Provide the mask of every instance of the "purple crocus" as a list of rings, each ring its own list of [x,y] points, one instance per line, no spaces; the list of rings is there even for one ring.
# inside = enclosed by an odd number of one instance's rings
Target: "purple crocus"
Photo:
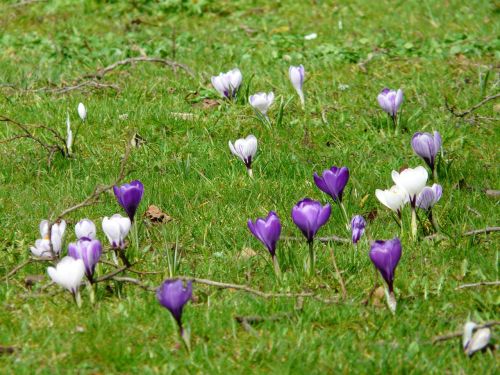
[[[169,310],[176,321],[179,327],[182,336],[183,335],[182,318],[182,313],[184,305],[192,298],[192,281],[189,281],[184,287],[183,281],[179,279],[166,279],[158,289],[156,295],[160,304]]]
[[[270,211],[266,219],[262,218],[258,218],[254,223],[250,218],[247,223],[249,229],[254,236],[265,245],[273,258],[275,257],[276,245],[280,237],[281,231],[281,225],[280,220],[278,216],[274,211]]]
[[[371,249],[369,253],[370,258],[373,263],[380,272],[385,281],[387,282],[390,293],[393,293],[393,285],[395,269],[401,257],[402,249],[400,239],[397,237],[391,240],[383,241],[379,240],[375,241],[371,244]]]
[[[357,215],[352,218],[351,223],[352,240],[353,244],[356,244],[362,236],[364,232],[366,226],[366,222],[362,215]]]
[[[432,187],[427,186],[421,191],[417,197],[416,202],[416,206],[424,210],[429,210],[441,199],[442,193],[442,186],[438,184],[433,184]]]
[[[401,89],[398,89],[397,91],[386,88],[384,88],[379,94],[377,98],[380,106],[383,110],[387,113],[395,120],[399,109],[403,101],[403,93]]]
[[[131,182],[120,186],[119,187],[115,185],[113,189],[118,202],[124,209],[129,217],[131,221],[133,221],[137,208],[142,198],[144,191],[144,187],[140,180],[135,180]]]
[[[436,157],[442,145],[442,140],[439,132],[435,131],[431,134],[426,132],[418,132],[413,135],[411,142],[412,147],[415,153],[423,159],[433,172],[435,168],[435,163]]]
[[[96,264],[97,264],[102,253],[102,246],[100,240],[93,240],[85,237],[81,237],[76,243],[70,243],[68,247],[68,255],[75,259],[80,259],[83,261],[85,268],[85,273],[89,281],[92,282]]]
[[[306,238],[308,243],[312,243],[317,232],[329,219],[331,212],[331,207],[329,203],[322,207],[320,202],[307,198],[305,198],[297,203],[292,210],[292,219],[296,225],[302,232]]]
[[[331,196],[334,201],[340,203],[342,202],[342,197],[344,189],[349,179],[349,169],[346,167],[340,167],[332,166],[331,168],[323,171],[322,177],[319,177],[316,171],[313,176],[315,183],[320,190]]]

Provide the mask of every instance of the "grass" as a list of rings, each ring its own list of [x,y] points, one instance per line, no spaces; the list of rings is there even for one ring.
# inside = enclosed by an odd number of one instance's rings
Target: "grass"
[[[277,248],[285,280],[277,283],[266,250],[249,233],[245,222],[275,209],[283,221],[283,235],[300,236],[290,217],[291,206],[306,196],[325,202],[329,199],[314,186],[312,174],[335,165],[347,165],[352,173],[344,198],[349,215],[377,213],[367,226],[373,239],[389,239],[400,233],[390,214],[375,200],[374,189],[391,187],[390,170],[424,164],[412,151],[410,141],[413,132],[438,130],[443,136],[444,154],[439,171],[444,193],[435,210],[446,241],[411,241],[407,232],[403,237],[403,256],[396,272],[397,315],[393,317],[385,305],[361,305],[374,282],[366,239],[355,250],[349,245],[333,245],[347,286],[348,300],[333,306],[306,299],[302,311],[294,311],[294,299],[263,299],[244,293],[195,285],[195,300],[185,307],[184,322],[191,327],[193,351],[187,354],[180,346],[173,320],[150,293],[130,285],[101,287],[94,307],[83,289],[84,306],[79,310],[66,292],[55,286],[41,292],[49,277],[29,291],[23,284],[25,275],[46,275],[46,264],[30,264],[8,281],[0,282],[0,345],[16,347],[15,353],[0,355],[0,366],[6,373],[296,373],[313,372],[402,373],[495,373],[497,356],[488,351],[466,359],[457,340],[433,345],[430,340],[440,333],[459,330],[468,318],[480,322],[498,319],[498,287],[455,290],[462,283],[498,279],[498,235],[461,237],[466,230],[498,225],[498,199],[487,196],[483,190],[499,188],[498,151],[499,129],[490,118],[498,117],[498,102],[490,102],[465,119],[454,118],[445,108],[444,100],[463,110],[498,92],[499,24],[497,3],[484,1],[328,2],[197,1],[156,1],[116,2],[53,0],[16,7],[9,1],[0,5],[0,113],[24,123],[42,123],[64,132],[66,111],[77,125],[76,105],[83,101],[88,109],[88,122],[81,128],[73,159],[56,156],[49,168],[45,151],[29,139],[1,144],[0,151],[1,275],[29,257],[29,248],[38,236],[38,222],[88,197],[96,185],[111,183],[116,177],[125,144],[136,131],[147,142],[132,152],[127,180],[140,179],[146,187],[139,215],[154,203],[175,219],[161,227],[139,220],[139,248],[129,248],[140,269],[165,271],[160,275],[146,277],[148,285],[157,285],[170,274],[168,262],[176,246],[181,255],[173,273],[243,284],[268,292],[314,290],[326,297],[341,295],[326,245],[316,244],[317,276],[310,278],[300,267],[308,252],[305,243],[280,241]],[[243,92],[271,91],[288,103],[280,126],[263,127],[242,95],[237,102],[204,109],[202,99],[218,99],[210,84],[210,76],[237,66],[244,73]],[[185,62],[195,73],[195,77],[147,62],[114,70],[103,81],[120,86],[120,92],[107,89],[58,95],[32,89],[69,84],[75,78],[122,59],[143,54]],[[405,90],[400,135],[395,135],[375,99],[385,86]],[[259,153],[254,165],[254,180],[249,179],[242,163],[230,155],[227,142],[253,133],[259,139]],[[121,211],[112,195],[104,195],[100,203],[69,215],[66,242],[74,241],[73,224],[87,216],[100,226],[101,218]],[[305,113],[287,78],[288,65],[303,63],[307,71]],[[271,315],[291,311],[291,318],[262,322],[249,333],[233,319],[237,315]],[[319,233],[349,237],[340,208],[334,207],[331,219]],[[12,125],[1,123],[1,140],[15,135]],[[259,256],[244,258],[240,252],[250,246]],[[192,113],[195,119],[184,120],[174,113]],[[304,34],[319,33],[316,40],[304,41]],[[277,103],[269,113],[272,120],[278,113]],[[100,276],[109,268],[98,266]]]

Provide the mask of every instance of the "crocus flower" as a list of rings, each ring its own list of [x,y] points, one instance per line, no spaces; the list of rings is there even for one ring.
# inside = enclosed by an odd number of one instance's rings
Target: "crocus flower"
[[[398,214],[398,216],[401,216],[401,210],[404,205],[408,202],[408,195],[406,191],[394,184],[390,189],[382,190],[376,188],[375,194],[377,198],[382,204]]]
[[[423,166],[419,166],[415,168],[408,168],[404,170],[400,173],[396,171],[392,170],[392,178],[395,184],[400,188],[406,191],[408,195],[408,198],[412,206],[415,207],[416,200],[416,196],[422,191],[426,184],[428,177],[428,172]]]
[[[124,209],[129,217],[131,222],[133,222],[136,211],[141,201],[144,191],[144,187],[140,180],[135,180],[129,183],[124,184],[119,187],[115,185],[113,189],[118,202]]]
[[[235,141],[234,146],[230,140],[229,143],[229,147],[232,154],[238,157],[245,165],[250,176],[252,176],[252,162],[255,156],[257,149],[257,139],[254,135],[250,135],[245,138],[239,139]]]
[[[69,155],[70,154],[72,153],[73,137],[73,133],[72,133],[70,120],[69,113],[67,113],[66,125],[67,127],[66,146]]]
[[[393,285],[395,269],[401,257],[402,249],[400,240],[397,237],[391,240],[383,241],[378,240],[372,243],[369,255],[372,262],[380,272],[382,276],[387,283],[390,292],[393,292]]]
[[[66,222],[62,220],[58,223],[53,223],[51,230],[50,242],[49,239],[49,222],[46,220],[41,221],[39,226],[41,238],[36,241],[35,246],[30,248],[33,255],[39,257],[52,255],[50,249],[52,244],[52,249],[53,253],[57,255],[61,252],[63,239],[66,227]]]
[[[84,262],[80,259],[75,259],[69,256],[65,256],[55,267],[48,267],[47,271],[52,281],[58,284],[72,293],[78,305],[81,303],[78,290],[83,278],[85,271]]]
[[[356,244],[362,236],[364,232],[366,226],[366,222],[362,215],[357,215],[352,218],[351,223],[352,240],[353,244]]]
[[[314,177],[314,181],[318,188],[327,194],[330,195],[333,200],[340,203],[342,202],[342,197],[344,189],[348,181],[349,177],[349,171],[347,167],[338,167],[334,166],[330,169],[324,170],[322,177],[319,177],[316,171],[313,176]]]
[[[87,112],[85,107],[83,103],[79,103],[78,106],[78,111],[79,117],[80,117],[82,121],[84,121],[86,120]]]
[[[303,107],[305,102],[304,97],[303,91],[302,89],[305,76],[305,71],[303,65],[299,65],[301,66],[290,66],[289,71],[289,77],[292,84],[296,91],[299,96],[301,103]]]
[[[119,214],[114,214],[111,218],[105,217],[102,222],[102,228],[106,235],[112,247],[116,249],[123,249],[125,246],[125,239],[130,229],[131,225],[131,221],[128,217],[124,217]]]
[[[435,163],[436,157],[438,153],[441,148],[442,142],[439,132],[436,131],[432,134],[425,132],[418,132],[413,135],[411,142],[412,147],[415,153],[423,159],[432,171],[436,170],[435,169]]]
[[[387,89],[389,88],[384,88],[379,94],[377,98],[380,106],[386,112],[394,119],[396,118],[399,109],[403,101],[403,93],[401,89],[396,90],[398,91]]]
[[[240,87],[242,80],[242,75],[239,69],[235,68],[225,73],[221,73],[217,76],[212,76],[211,79],[212,84],[219,93],[223,98],[231,98],[235,97]]]
[[[182,322],[182,313],[184,306],[192,297],[192,283],[190,280],[185,287],[183,281],[178,279],[173,280],[165,280],[156,293],[157,298],[160,304],[169,310],[176,321],[182,335],[183,331]]]
[[[281,225],[280,220],[278,216],[275,212],[271,211],[268,215],[266,219],[262,218],[259,218],[253,222],[249,219],[247,223],[249,229],[254,236],[265,245],[273,258],[275,257],[276,245],[280,237],[281,231]]]
[[[476,352],[488,347],[491,336],[491,331],[488,327],[478,328],[478,325],[476,323],[469,321],[464,325],[462,342],[464,351],[466,355],[471,356]]]
[[[305,198],[297,203],[292,210],[292,219],[297,226],[306,238],[308,243],[312,243],[315,236],[318,231],[329,219],[331,212],[331,207],[329,203],[322,207],[320,202]]]
[[[442,195],[442,189],[441,185],[437,184],[433,184],[431,188],[427,186],[421,191],[417,197],[416,202],[416,206],[424,210],[428,210],[432,208],[440,199]]]
[[[77,239],[80,239],[84,237],[87,238],[92,239],[96,239],[96,227],[94,223],[90,220],[85,218],[85,219],[80,220],[75,226],[75,232]]]
[[[267,94],[263,92],[259,92],[249,97],[249,102],[252,107],[259,112],[264,116],[267,117],[267,113],[274,100],[274,93],[272,92],[267,93]]]
[[[94,240],[84,237],[79,239],[76,243],[70,243],[68,247],[68,255],[75,259],[80,259],[83,261],[85,269],[85,273],[89,281],[92,282],[96,264],[97,264],[102,253],[102,246],[100,240]]]

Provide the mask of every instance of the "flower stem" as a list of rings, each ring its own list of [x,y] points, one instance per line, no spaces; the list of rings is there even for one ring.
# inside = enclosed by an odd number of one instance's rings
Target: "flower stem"
[[[386,289],[385,291],[387,303],[390,310],[393,314],[395,314],[397,305],[397,302],[393,290],[388,290]]]
[[[82,306],[82,301],[81,296],[78,289],[77,290],[73,292],[73,296],[76,303],[79,308]]]
[[[281,279],[281,272],[278,260],[276,256],[274,255],[272,258],[275,274],[278,279]]]
[[[190,339],[190,330],[188,329],[184,329],[181,325],[180,330],[180,336],[186,349],[189,352],[187,353],[191,352]]]
[[[433,178],[433,182],[436,183],[438,182],[438,175],[436,166],[434,165],[432,170]]]
[[[342,293],[342,298],[344,301],[347,297],[347,291],[341,274],[337,266],[336,259],[334,253],[334,251],[332,247],[330,247],[330,252],[332,259],[333,264],[341,287]]]
[[[435,215],[433,215],[432,208],[430,208],[428,214],[429,219],[431,222],[433,226],[436,233],[439,233],[439,225],[436,219]]]
[[[416,240],[417,234],[417,224],[416,209],[412,204],[411,213],[411,236],[413,240]]]
[[[308,241],[309,249],[309,267],[310,275],[313,276],[314,274],[315,265],[314,252],[313,246],[313,242],[312,239],[309,243]]]
[[[251,168],[247,168],[247,171],[250,178],[253,178],[253,172]]]
[[[347,212],[343,203],[344,202],[340,202],[340,204],[339,204],[343,213],[343,215],[346,221],[346,226],[347,230],[349,230],[350,224],[349,218],[348,217]]]

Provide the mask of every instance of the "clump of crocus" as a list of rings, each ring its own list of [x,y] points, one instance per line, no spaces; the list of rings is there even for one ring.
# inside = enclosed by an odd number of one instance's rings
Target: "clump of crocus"
[[[115,263],[119,263],[116,257],[117,252],[120,255],[125,265],[129,266],[130,264],[126,257],[124,253],[125,245],[125,239],[130,230],[131,226],[131,220],[127,217],[125,217],[119,214],[114,214],[111,218],[105,217],[102,222],[102,228],[107,237],[114,252],[115,259]]]
[[[223,98],[231,99],[237,96],[242,80],[242,75],[240,70],[236,68],[225,73],[221,73],[217,76],[212,76],[211,81],[213,86],[219,93]]]
[[[314,274],[314,267],[315,259],[314,261],[313,241],[315,236],[318,231],[329,219],[331,212],[331,207],[329,203],[322,207],[320,202],[307,198],[305,198],[297,203],[293,208],[291,213],[292,219],[296,225],[302,232],[306,239],[309,246],[309,269],[311,274]]]
[[[77,239],[86,238],[92,239],[96,239],[96,227],[94,223],[90,220],[85,218],[85,219],[80,220],[75,226],[75,232]]]
[[[247,223],[250,232],[260,241],[265,245],[271,255],[276,275],[280,277],[280,271],[279,264],[276,258],[276,246],[281,234],[281,222],[276,212],[270,211],[267,218],[259,218],[253,222],[249,219]]]
[[[349,222],[346,210],[342,202],[342,198],[344,189],[349,179],[349,169],[346,167],[340,167],[332,166],[331,168],[323,171],[322,178],[315,172],[313,176],[316,186],[321,190],[330,196],[335,202],[339,204],[341,208],[348,225]]]
[[[385,112],[389,114],[393,121],[395,128],[397,128],[397,115],[400,107],[403,101],[403,93],[401,89],[398,89],[397,91],[386,88],[384,88],[379,94],[377,98],[380,106]]]
[[[49,223],[46,219],[40,222],[39,227],[41,238],[35,241],[35,247],[31,246],[31,251],[34,256],[41,257],[46,256],[59,255],[61,251],[63,242],[63,238],[65,231],[66,227],[66,223],[63,219],[58,223],[54,223],[50,229],[50,237],[49,234]]]
[[[392,170],[392,179],[397,186],[407,192],[408,198],[410,202],[412,211],[411,228],[412,226],[412,236],[415,240],[417,233],[416,206],[416,198],[426,185],[428,177],[428,172],[424,167],[420,166],[414,168],[407,168],[400,173],[396,171]]]
[[[436,162],[437,156],[441,148],[442,144],[440,133],[435,130],[432,134],[425,132],[418,132],[413,135],[411,142],[412,147],[415,153],[419,156],[424,160],[431,170],[433,175],[434,181],[437,181],[437,173]]]
[[[375,194],[378,200],[385,206],[397,214],[401,226],[401,211],[405,204],[409,201],[407,192],[403,189],[397,186],[398,185],[394,185],[389,189],[384,190],[376,189]]]
[[[462,342],[463,348],[465,354],[470,357],[476,352],[484,349],[488,347],[491,336],[491,332],[490,328],[486,327],[479,327],[475,322],[469,321],[464,325],[463,332]]]
[[[289,77],[292,84],[296,91],[299,96],[302,107],[304,107],[305,103],[304,95],[302,89],[305,76],[305,70],[302,64],[298,66],[290,66],[289,71]]]
[[[402,249],[400,240],[397,237],[391,240],[383,241],[378,240],[372,243],[369,255],[371,260],[386,282],[388,287],[388,293],[386,293],[388,305],[391,311],[395,313],[396,307],[396,302],[393,285],[394,279],[395,269],[401,257]]]
[[[79,103],[78,106],[78,114],[80,118],[83,122],[86,120],[87,115],[87,111],[83,103]]]
[[[269,119],[267,113],[274,100],[274,93],[272,92],[267,93],[263,92],[259,92],[249,97],[249,102],[252,107],[268,121]]]
[[[84,263],[82,259],[75,259],[69,255],[60,260],[55,267],[48,267],[47,271],[52,281],[58,284],[71,292],[78,306],[81,306],[81,298],[79,292],[79,287],[81,284],[85,271]]]
[[[229,140],[229,147],[232,154],[239,158],[245,165],[248,173],[250,177],[253,177],[252,166],[252,161],[253,161],[257,151],[257,138],[253,135],[249,135],[245,138],[242,138],[235,141],[234,144]]]
[[[431,188],[427,186],[421,191],[417,197],[416,204],[417,207],[427,212],[427,214],[435,229],[437,232],[439,229],[438,224],[435,217],[432,213],[432,209],[435,204],[441,199],[442,193],[442,186],[438,184],[433,184]]]
[[[135,180],[117,187],[116,184],[113,188],[114,193],[118,202],[123,208],[132,222],[134,221],[134,217],[137,209],[142,199],[144,191],[144,187],[140,180]]]
[[[68,255],[75,259],[80,259],[83,261],[85,269],[85,274],[90,283],[93,283],[93,277],[96,266],[99,260],[102,253],[102,246],[100,241],[98,240],[82,237],[75,243],[70,243],[68,247]]]
[[[158,300],[161,305],[169,310],[174,318],[178,326],[180,335],[189,351],[190,348],[190,337],[189,330],[184,330],[182,323],[182,313],[184,306],[192,297],[192,283],[190,280],[185,287],[183,281],[178,279],[172,280],[165,280],[157,291],[156,295]]]
[[[360,239],[364,233],[366,225],[366,222],[362,215],[357,215],[352,218],[351,222],[351,226],[352,240],[353,244],[357,244],[357,243]]]

